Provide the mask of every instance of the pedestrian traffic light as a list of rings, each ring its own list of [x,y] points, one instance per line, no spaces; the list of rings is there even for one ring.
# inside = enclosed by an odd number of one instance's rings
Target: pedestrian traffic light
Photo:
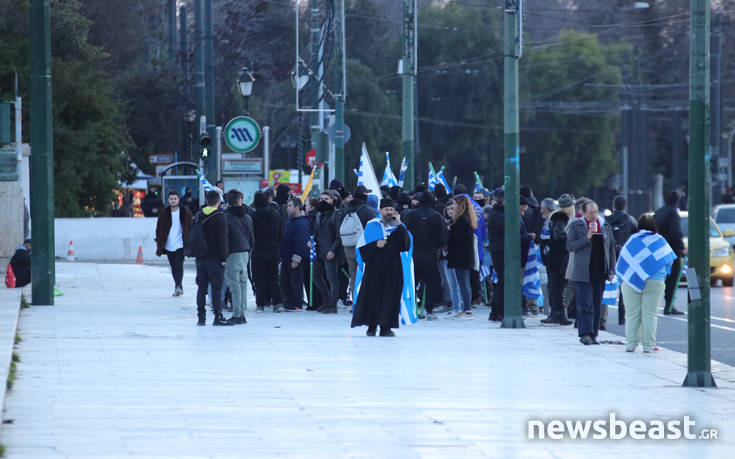
[[[207,133],[203,133],[200,137],[200,156],[204,159],[208,157],[209,151],[210,139],[208,134]]]

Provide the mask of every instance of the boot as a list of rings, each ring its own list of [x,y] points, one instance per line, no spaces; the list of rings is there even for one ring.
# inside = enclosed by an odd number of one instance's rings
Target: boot
[[[376,332],[377,326],[369,326],[367,331],[366,334],[368,336],[376,336]]]
[[[395,334],[390,328],[382,327],[381,325],[381,329],[379,335],[379,336],[384,337],[393,337],[396,335]]]
[[[558,321],[559,325],[567,326],[572,324],[572,323],[567,316],[567,312],[566,308],[562,308],[560,316],[558,317]]]

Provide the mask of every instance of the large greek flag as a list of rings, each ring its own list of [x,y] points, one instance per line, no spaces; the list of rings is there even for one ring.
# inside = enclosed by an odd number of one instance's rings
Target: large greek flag
[[[445,166],[442,166],[440,170],[436,175],[436,177],[439,182],[440,183],[444,185],[445,189],[448,193],[451,193],[452,189],[449,185],[449,184],[444,174]]]
[[[403,187],[405,179],[405,175],[408,169],[409,164],[408,159],[409,158],[404,157],[402,161],[399,173],[399,179],[398,186]]]
[[[389,152],[386,152],[386,165],[383,177],[381,182],[381,186],[386,186],[393,187],[398,185],[398,181],[395,176],[391,169]]]
[[[672,262],[676,259],[676,255],[661,235],[648,231],[642,230],[629,238],[621,250],[616,269],[618,280],[626,283],[638,292],[642,292],[648,279],[662,268],[666,267],[666,273],[670,274]]]
[[[401,324],[406,325],[412,324],[418,321],[416,308],[414,268],[412,255],[413,245],[413,236],[408,232],[410,240],[409,250],[401,253],[401,257],[403,276],[403,289],[401,301],[400,316]],[[368,222],[362,235],[356,247],[356,255],[357,267],[355,289],[353,297],[356,302],[365,270],[365,265],[361,257],[359,249],[363,246],[376,241],[386,239],[397,228],[384,226],[379,217]]]
[[[360,160],[360,166],[356,173],[358,177],[358,185],[362,185],[371,190],[371,194],[375,194],[379,200],[382,196],[380,190],[380,186],[378,182],[365,144],[363,142]]]
[[[539,268],[542,264],[537,246],[531,240],[529,248],[528,260],[525,266],[525,270],[522,288],[522,294],[528,298],[537,300],[539,306],[543,305],[543,294],[541,286],[541,278]]]
[[[431,162],[429,162],[428,181],[427,185],[430,190],[433,191],[438,183],[440,183],[439,179],[437,175]]]

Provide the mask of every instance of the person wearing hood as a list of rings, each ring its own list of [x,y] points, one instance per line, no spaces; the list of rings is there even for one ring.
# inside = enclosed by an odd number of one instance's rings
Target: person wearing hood
[[[337,304],[339,292],[338,266],[337,249],[339,245],[339,230],[336,225],[336,216],[332,197],[329,191],[324,191],[321,195],[317,207],[318,213],[316,217],[314,228],[314,238],[316,245],[316,253],[317,257],[314,263],[314,282],[324,302],[317,308],[318,312],[329,314],[337,314]]]
[[[206,313],[205,309],[206,297],[211,284],[212,292],[221,292],[224,279],[224,269],[229,251],[229,230],[225,214],[221,208],[221,197],[217,191],[211,190],[206,193],[206,205],[195,217],[194,224],[202,224],[206,241],[207,252],[203,255],[196,257],[196,283],[198,288],[196,297],[198,320],[197,326],[205,326]],[[212,294],[212,306],[215,318],[213,322],[214,326],[233,325],[222,316],[222,299],[220,295]]]
[[[565,230],[571,217],[575,214],[574,201],[570,195],[564,193],[558,198],[559,208],[549,216],[549,237],[542,240],[543,258],[547,273],[548,283],[548,299],[551,310],[549,316],[540,323],[547,325],[571,325],[567,315],[567,308],[564,294],[567,289],[568,282],[565,277],[569,257],[569,253],[566,247],[567,236]]]
[[[273,312],[283,312],[282,295],[278,279],[279,251],[283,233],[283,223],[279,211],[271,205],[265,192],[257,191],[254,196],[252,219],[253,223],[254,243],[251,260],[251,266],[256,298],[256,312],[263,313],[266,305],[273,305]]]
[[[405,192],[399,192],[397,199],[397,205],[395,209],[403,218],[406,212],[411,209],[411,198],[409,194]]]
[[[347,194],[345,189],[342,183],[337,179],[333,179],[330,183],[329,188],[329,190],[337,191],[339,195],[341,200],[345,198]]]
[[[295,197],[290,197],[286,205],[289,221],[282,239],[279,253],[281,261],[281,268],[280,281],[285,300],[285,311],[297,311],[302,309],[303,299],[303,264],[309,264],[310,256],[308,244],[311,232],[309,218],[305,215],[301,200]]]
[[[434,210],[435,200],[433,193],[427,191],[420,194],[418,207],[405,215],[405,225],[414,238],[414,245],[413,256],[416,282],[422,284],[422,290],[426,292],[426,301],[425,308],[427,313],[426,320],[437,320],[433,310],[442,300],[441,278],[438,268],[438,252],[447,245],[448,237],[448,231],[441,215]],[[418,298],[424,297],[422,292],[418,292]]]
[[[278,206],[278,209],[283,221],[283,225],[284,231],[289,219],[286,207],[288,200],[291,195],[291,191],[289,186],[285,183],[281,183],[276,187],[275,194],[272,201],[272,206]]]
[[[225,280],[232,294],[233,312],[232,316],[229,320],[233,325],[246,323],[245,312],[247,308],[247,283],[248,279],[247,270],[249,255],[254,243],[253,224],[252,218],[248,215],[247,206],[243,206],[243,195],[239,190],[233,189],[227,192],[228,207],[225,212],[228,226],[229,242],[229,252],[225,267]]]
[[[354,293],[357,266],[356,255],[356,246],[368,222],[376,217],[377,213],[367,204],[368,195],[372,192],[362,185],[358,185],[352,194],[352,200],[347,203],[339,214],[337,222],[340,234],[340,244],[344,251],[344,255],[347,262],[350,276],[350,288]]]
[[[145,217],[158,217],[160,212],[164,207],[163,203],[155,188],[151,187],[145,197],[141,201],[141,208],[143,212]]]
[[[15,275],[16,281],[16,287],[22,287],[31,283],[31,254],[32,246],[31,239],[26,239],[23,243],[18,246],[9,263]]]
[[[444,216],[447,203],[451,197],[449,195],[446,189],[443,184],[440,183],[435,185],[434,192],[436,199],[435,209],[440,215]]]
[[[373,194],[369,194],[367,198],[367,202],[370,207],[377,213],[378,211],[379,200],[377,196]]]

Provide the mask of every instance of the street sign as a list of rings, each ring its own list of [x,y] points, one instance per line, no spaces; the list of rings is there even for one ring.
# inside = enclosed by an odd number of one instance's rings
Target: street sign
[[[223,160],[222,174],[240,175],[251,174],[262,174],[262,158],[246,158],[244,159],[227,159]]]
[[[172,154],[161,154],[157,155],[149,155],[149,163],[152,164],[169,164],[174,162],[174,155]]]
[[[311,149],[306,153],[305,158],[306,165],[311,168],[312,167],[316,164],[316,151],[315,149]]]
[[[336,129],[336,125],[332,123],[327,130],[330,142],[334,143],[335,141]],[[350,127],[346,124],[344,124],[344,142],[345,144],[350,140],[351,136],[351,131]]]
[[[230,148],[234,151],[244,153],[253,150],[258,144],[261,137],[261,131],[259,126],[256,121],[249,117],[245,116],[239,116],[232,119],[227,125],[224,132],[225,141]]]

